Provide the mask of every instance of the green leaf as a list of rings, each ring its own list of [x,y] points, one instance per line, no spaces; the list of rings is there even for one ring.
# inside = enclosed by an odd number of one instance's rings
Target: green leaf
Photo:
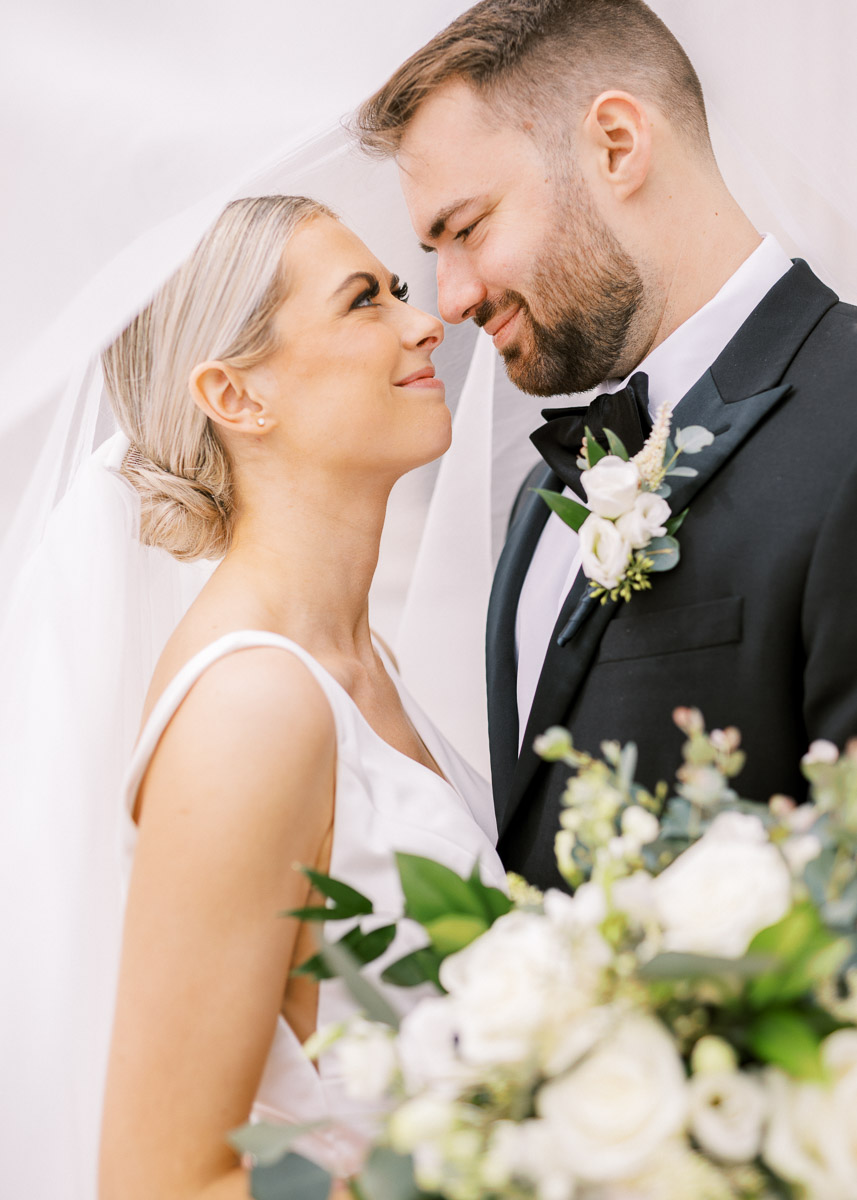
[[[250,1191],[254,1200],[327,1200],[332,1182],[332,1174],[302,1155],[291,1153],[274,1165],[254,1167],[251,1174]]]
[[[760,931],[750,944],[749,952],[770,955],[774,961],[773,968],[753,983],[748,991],[748,998],[755,1007],[764,1008],[773,1001],[786,1002],[799,998],[808,992],[818,983],[836,974],[850,952],[849,942],[826,929],[817,910],[811,901],[803,901],[795,906],[782,920]]]
[[[308,907],[280,911],[277,915],[283,917],[293,917],[301,921],[314,922],[341,919],[336,906],[323,907],[319,906],[306,906]]]
[[[280,1160],[291,1148],[294,1142],[302,1136],[324,1127],[324,1122],[319,1121],[310,1123],[297,1125],[282,1125],[265,1122],[248,1123],[230,1132],[227,1138],[230,1145],[240,1154],[251,1154],[258,1164],[269,1165]]]
[[[477,896],[482,900],[483,907],[490,926],[495,920],[509,912],[513,906],[511,899],[506,893],[495,887],[484,884],[481,878],[479,861],[476,860],[467,882]]]
[[[689,512],[689,508],[685,508],[682,512],[670,517],[666,523],[667,535],[674,536],[681,527]]]
[[[345,883],[306,866],[301,866],[301,870],[319,892],[333,901],[338,910],[338,917],[343,919],[373,913],[373,905],[371,900]]]
[[[410,1155],[401,1155],[387,1147],[374,1147],[357,1180],[357,1191],[360,1196],[372,1200],[416,1200],[422,1194],[417,1186],[414,1176],[413,1160]]]
[[[714,442],[714,434],[704,427],[696,425],[677,430],[675,437],[675,445],[678,452],[688,454],[696,454]]]
[[[752,1050],[763,1061],[779,1067],[795,1078],[813,1080],[823,1080],[825,1075],[820,1053],[820,1037],[803,1015],[791,1009],[781,1009],[762,1012],[747,1029],[747,1040]]]
[[[679,544],[673,537],[668,536],[653,538],[641,553],[652,561],[651,572],[656,573],[670,570],[677,566],[680,556]]]
[[[415,987],[430,981],[440,989],[439,970],[441,957],[432,947],[423,947],[405,956],[391,964],[382,973],[381,978],[384,983],[405,988]]]
[[[488,929],[488,923],[485,918],[466,915],[447,915],[424,924],[430,938],[434,949],[443,956],[457,952],[468,945]]]
[[[476,887],[449,868],[424,857],[397,852],[396,859],[405,900],[405,915],[424,925],[439,918],[456,914],[484,918],[485,909]]]
[[[595,466],[602,458],[606,457],[607,453],[597,442],[589,427],[585,427],[587,457],[590,468]]]
[[[400,1021],[400,1017],[381,991],[361,973],[361,963],[341,941],[337,943],[324,943],[320,952],[331,974],[341,979],[349,991],[356,1004],[365,1014],[367,1019],[388,1025],[397,1031]]]
[[[591,515],[589,510],[583,505],[567,496],[545,489],[533,489],[547,504],[550,509],[575,531],[579,530],[587,518]]]
[[[605,429],[604,431],[611,453],[625,461],[629,461],[629,454],[622,440],[611,429]]]
[[[666,952],[657,955],[641,966],[639,973],[646,981],[709,978],[753,978],[771,967],[772,958],[762,955],[747,955],[742,958],[734,959],[675,952]]]
[[[357,926],[350,930],[336,943],[325,943],[328,949],[331,945],[343,946],[361,966],[373,961],[386,951],[394,939],[396,932],[396,924],[390,924],[365,933]],[[291,974],[297,976],[309,976],[319,981],[330,978],[332,974],[323,948],[318,953],[292,970]]]

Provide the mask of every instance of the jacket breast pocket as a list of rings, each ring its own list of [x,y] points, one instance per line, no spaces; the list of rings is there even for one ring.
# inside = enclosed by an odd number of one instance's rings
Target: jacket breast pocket
[[[600,663],[683,652],[739,642],[742,637],[743,597],[733,596],[641,615],[616,616],[607,626],[599,648],[598,659]]]

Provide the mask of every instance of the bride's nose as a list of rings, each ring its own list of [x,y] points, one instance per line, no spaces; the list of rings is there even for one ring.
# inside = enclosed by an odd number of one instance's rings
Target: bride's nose
[[[408,313],[409,319],[403,340],[405,345],[410,348],[417,347],[433,350],[444,340],[444,330],[442,322],[436,317],[419,309],[409,308]]]

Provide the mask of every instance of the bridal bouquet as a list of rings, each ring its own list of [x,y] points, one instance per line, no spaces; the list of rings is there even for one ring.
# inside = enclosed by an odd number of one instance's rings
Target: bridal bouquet
[[[538,743],[543,758],[567,763],[571,771],[556,846],[559,869],[576,891],[540,893],[512,876],[510,897],[425,859],[399,856],[406,914],[425,929],[425,947],[389,967],[382,978],[405,987],[432,980],[438,993],[421,1001],[400,1022],[357,968],[375,954],[356,925],[343,944],[327,945],[320,961],[352,982],[366,1015],[314,1039],[313,1054],[334,1040],[348,1088],[356,1096],[390,1103],[382,1138],[355,1193],[399,1200],[423,1192],[455,1200],[710,1200],[806,1197],[816,1200],[855,1200],[857,1190],[857,741],[841,757],[831,743],[815,742],[802,762],[813,799],[800,807],[781,795],[764,807],[740,801],[732,785],[744,761],[735,729],[706,731],[700,712],[681,708],[673,715],[686,737],[675,787],[648,791],[635,781],[636,748],[605,742],[600,759],[577,751],[566,729],[550,730]],[[321,877],[333,918],[370,902]]]

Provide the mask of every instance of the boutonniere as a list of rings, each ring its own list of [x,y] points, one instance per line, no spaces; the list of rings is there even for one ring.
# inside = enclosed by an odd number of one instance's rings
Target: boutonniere
[[[632,459],[617,434],[605,428],[609,452],[600,447],[587,427],[578,464],[582,469],[581,482],[587,495],[588,507],[564,495],[544,489],[534,489],[566,524],[580,534],[582,569],[590,584],[591,595],[602,600],[630,600],[633,592],[651,589],[651,574],[673,569],[679,562],[679,544],[675,536],[689,510],[674,515],[668,503],[670,488],[667,479],[672,476],[695,477],[696,469],[675,464],[681,455],[696,454],[712,443],[715,435],[700,425],[677,430],[674,440],[670,438],[671,412],[662,405],[643,448]]]

